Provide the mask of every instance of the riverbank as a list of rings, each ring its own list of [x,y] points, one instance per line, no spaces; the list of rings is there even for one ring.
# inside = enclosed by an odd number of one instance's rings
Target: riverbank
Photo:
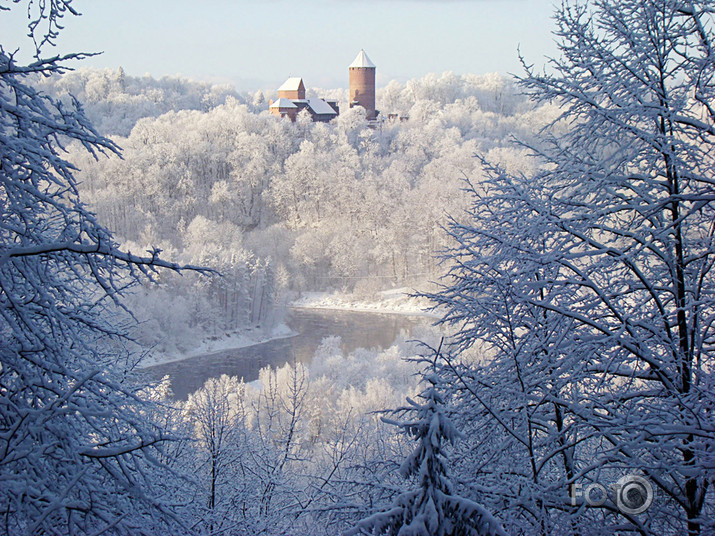
[[[367,299],[344,293],[314,292],[303,292],[299,298],[290,303],[290,308],[307,309],[320,309],[389,314],[396,314],[437,318],[441,316],[438,312],[429,311],[430,302],[423,298],[418,298],[410,296],[412,289],[406,288],[399,288],[378,292],[374,299]]]
[[[185,400],[189,394],[202,387],[208,378],[215,378],[224,374],[244,379],[247,384],[258,378],[261,370],[266,367],[278,368],[287,363],[311,363],[320,349],[322,357],[339,356],[348,356],[358,351],[351,359],[358,363],[364,362],[363,353],[387,350],[396,345],[400,347],[413,338],[434,342],[439,340],[439,335],[430,336],[433,321],[423,316],[366,312],[292,308],[285,320],[288,326],[297,335],[236,349],[229,349],[172,361],[144,369],[151,378],[158,380],[166,376],[171,377],[171,388],[175,399]]]
[[[206,339],[188,352],[174,352],[170,354],[159,352],[153,352],[140,362],[139,368],[146,368],[188,359],[200,356],[205,356],[230,350],[246,348],[264,343],[296,336],[297,332],[293,331],[286,324],[282,323],[274,327],[268,334],[262,329],[252,329],[215,339]]]
[[[426,299],[410,297],[409,293],[413,291],[407,287],[378,292],[373,300],[342,293],[316,292],[306,292],[289,304],[290,308],[295,309],[336,311],[399,315],[433,318],[439,318],[440,314],[427,310],[430,304]],[[139,363],[139,368],[146,368],[218,353],[246,348],[299,335],[282,322],[268,333],[260,329],[250,329],[218,338],[206,338],[198,345],[187,351],[174,350],[170,352],[153,351]]]

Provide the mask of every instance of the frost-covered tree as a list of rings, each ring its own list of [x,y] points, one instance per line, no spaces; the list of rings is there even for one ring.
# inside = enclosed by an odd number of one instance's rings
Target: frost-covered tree
[[[545,285],[558,271],[532,258],[544,251],[546,229],[542,226],[523,227],[514,223],[521,218],[520,188],[507,180],[498,185],[491,179],[487,184],[491,195],[477,196],[469,215],[479,223],[480,230],[454,223],[449,231],[458,243],[455,253],[459,268],[452,271],[454,285],[436,299],[448,305],[450,322],[461,323],[461,328],[453,339],[453,353],[465,352],[476,342],[490,359],[474,360],[462,355],[444,357],[441,374],[457,408],[457,420],[468,438],[459,445],[465,456],[459,457],[455,470],[464,475],[464,481],[476,498],[492,508],[499,508],[510,533],[569,534],[569,508],[564,508],[565,493],[575,474],[574,457],[583,441],[573,424],[573,414],[562,402],[578,394],[577,385],[583,374],[577,353],[566,350],[573,323],[553,312],[544,310],[533,304],[534,300],[545,301],[551,297],[549,285]],[[530,182],[527,188],[536,193],[536,183]],[[475,465],[481,469],[471,478]],[[512,470],[504,471],[505,462]]]
[[[243,399],[245,386],[238,378],[224,376],[209,379],[201,389],[190,395],[184,409],[188,418],[193,425],[196,441],[195,450],[191,452],[196,473],[200,480],[205,502],[205,513],[202,517],[202,526],[205,532],[212,533],[220,532],[240,520],[245,511],[250,508],[250,502],[255,498],[248,487],[254,484],[251,480],[250,475],[239,471],[240,458],[246,455],[245,448],[243,413],[238,406]]]
[[[579,534],[622,529],[644,534],[702,534],[712,532],[713,359],[715,307],[714,189],[715,93],[714,13],[712,2],[671,0],[596,0],[592,2],[564,2],[556,15],[561,58],[553,61],[549,73],[539,74],[529,68],[519,83],[535,100],[560,105],[561,116],[532,150],[543,170],[530,177],[491,168],[487,182],[474,189],[473,223],[450,226],[458,245],[448,255],[455,263],[449,283],[436,299],[449,309],[445,321],[460,325],[463,347],[480,340],[489,346],[493,375],[462,375],[463,387],[473,395],[463,417],[478,427],[488,421],[515,439],[533,437],[546,456],[524,457],[515,473],[520,478],[536,469],[545,477],[531,506],[557,498],[555,485],[560,487],[563,504],[554,509],[571,513],[569,521],[558,525],[561,532]],[[598,509],[579,498],[572,505],[566,489],[567,484],[612,483],[628,472],[645,476],[657,492],[652,507],[638,515],[622,505],[622,497],[610,495]],[[547,463],[529,467],[524,463],[562,458],[562,474],[552,481]],[[540,524],[544,516],[533,515],[533,532],[554,533]],[[505,374],[507,360],[521,365],[514,376]],[[480,492],[506,495],[504,484]],[[499,398],[519,396],[521,403],[500,404]],[[522,433],[533,424],[535,435]]]
[[[51,97],[66,102],[73,96],[81,101],[86,115],[100,134],[107,136],[127,136],[139,120],[148,117],[158,117],[171,111],[188,110],[199,110],[208,111],[230,100],[244,100],[230,85],[217,85],[180,78],[166,76],[157,80],[147,75],[139,77],[128,76],[120,66],[116,71],[105,69],[81,68],[66,73],[36,80],[37,88]]]
[[[414,489],[399,494],[388,510],[374,514],[360,521],[355,529],[346,534],[377,536],[502,536],[506,534],[498,521],[481,505],[457,494],[449,475],[445,450],[449,443],[453,443],[461,436],[446,413],[443,396],[438,392],[442,379],[430,370],[422,376],[428,386],[419,396],[423,402],[407,399],[409,406],[395,410],[406,420],[398,421],[383,419],[399,428],[418,444],[400,467],[400,472],[404,478],[414,480]]]
[[[521,151],[503,145],[512,132],[528,139],[548,117],[549,105],[535,111],[524,97],[515,95],[512,84],[497,76],[428,76],[411,84],[412,91],[392,83],[396,106],[406,113],[415,106],[423,111],[405,122],[386,122],[381,129],[369,129],[358,109],[346,109],[340,119],[328,123],[284,124],[257,108],[240,104],[240,99],[226,98],[224,103],[205,112],[193,108],[194,98],[144,111],[143,98],[120,93],[117,73],[81,71],[50,79],[47,90],[66,99],[68,89],[85,95],[89,87],[108,87],[111,95],[140,100],[136,103],[146,117],[140,120],[128,112],[119,130],[132,130],[127,138],[114,138],[123,148],[122,155],[96,161],[79,146],[70,145],[68,159],[82,171],[77,174],[83,199],[120,238],[138,244],[160,244],[165,251],[176,249],[172,256],[195,264],[199,260],[188,257],[187,233],[197,217],[208,220],[215,236],[229,224],[240,230],[239,246],[263,262],[270,256],[273,267],[291,275],[291,288],[359,287],[361,293],[390,284],[415,284],[436,276],[434,254],[445,242],[438,228],[445,212],[457,213],[466,207],[459,180],[465,175],[476,179],[480,171],[472,156],[477,150],[517,168],[524,158]],[[176,86],[178,94],[195,92],[177,82],[126,77],[128,92],[144,87],[148,92]],[[120,119],[109,110],[101,114],[102,99],[95,110],[106,123],[106,132],[117,132],[111,124]],[[501,113],[490,103],[498,92],[502,102],[512,101]],[[198,286],[192,295],[210,300]],[[182,289],[166,284],[172,293],[183,295]]]
[[[40,94],[27,83],[28,76],[61,72],[64,60],[82,57],[78,55],[41,59],[41,53],[57,36],[63,14],[76,14],[68,0],[28,3],[29,25],[36,46],[35,61],[21,66],[12,54],[0,47],[0,366],[0,532],[6,534],[155,534],[188,533],[171,493],[176,481],[159,461],[161,445],[168,437],[149,418],[153,411],[129,372],[132,364],[123,345],[123,330],[116,326],[122,290],[161,265],[179,271],[179,266],[160,260],[156,251],[146,258],[119,250],[111,234],[79,200],[73,167],[62,157],[62,144],[75,139],[93,154],[118,150],[112,142],[98,135],[84,116],[78,101],[69,107]]]

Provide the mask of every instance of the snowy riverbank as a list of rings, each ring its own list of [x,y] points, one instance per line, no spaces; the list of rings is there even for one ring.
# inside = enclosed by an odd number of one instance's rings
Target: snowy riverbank
[[[373,300],[356,297],[352,295],[340,293],[316,292],[306,292],[291,303],[289,307],[296,308],[338,310],[345,310],[359,312],[366,312],[390,314],[399,314],[420,316],[439,317],[439,314],[428,310],[430,302],[423,298],[417,298],[409,296],[413,289],[399,288],[379,292]]]
[[[187,352],[180,352],[164,353],[155,351],[142,360],[138,367],[145,368],[157,365],[186,359],[198,356],[221,352],[261,344],[274,340],[292,337],[298,334],[282,323],[273,328],[269,333],[258,329],[248,330],[218,339],[207,339]]]
[[[290,308],[333,310],[417,316],[439,317],[437,313],[427,311],[429,304],[427,300],[408,296],[412,289],[402,288],[379,292],[374,300],[359,298],[345,293],[306,292],[290,304]],[[155,350],[138,365],[143,368],[209,354],[261,344],[274,340],[295,336],[297,334],[282,322],[267,334],[264,330],[248,330],[221,338],[206,339],[198,345],[187,351],[174,350],[169,352]]]

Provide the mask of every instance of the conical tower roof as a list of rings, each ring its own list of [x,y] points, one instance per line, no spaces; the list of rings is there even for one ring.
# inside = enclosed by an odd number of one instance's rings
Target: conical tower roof
[[[353,62],[349,66],[349,68],[375,68],[375,66],[372,62],[367,55],[364,50],[361,50]]]

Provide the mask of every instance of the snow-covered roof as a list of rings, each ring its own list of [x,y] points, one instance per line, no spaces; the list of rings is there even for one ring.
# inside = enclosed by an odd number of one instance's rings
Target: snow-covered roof
[[[318,98],[308,99],[308,104],[315,114],[322,115],[337,115],[336,111],[324,100]]]
[[[279,98],[279,99],[272,103],[269,108],[297,108],[297,107],[291,100],[284,98]]]
[[[364,50],[361,50],[353,62],[349,66],[349,68],[375,68],[375,65],[371,61],[367,55]]]
[[[291,77],[286,80],[281,87],[278,88],[278,91],[297,91],[302,83],[302,78],[298,77]]]

